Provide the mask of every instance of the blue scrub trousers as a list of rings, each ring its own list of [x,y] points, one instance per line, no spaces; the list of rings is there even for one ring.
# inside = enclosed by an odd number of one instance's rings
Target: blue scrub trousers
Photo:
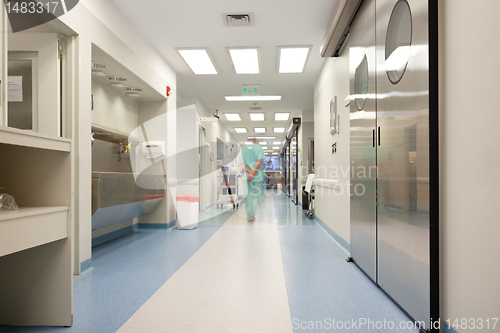
[[[247,180],[247,187],[248,191],[246,199],[245,208],[246,208],[247,220],[250,220],[254,218],[258,204],[259,197],[261,197],[264,191],[263,186],[263,180]]]

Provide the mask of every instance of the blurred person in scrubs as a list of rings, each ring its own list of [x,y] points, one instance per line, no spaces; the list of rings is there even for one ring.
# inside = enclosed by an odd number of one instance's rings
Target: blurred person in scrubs
[[[264,149],[258,144],[256,139],[251,139],[252,144],[244,147],[242,152],[244,164],[241,165],[247,173],[247,186],[248,192],[245,205],[247,216],[247,222],[255,222],[255,215],[257,207],[257,199],[262,194],[264,181],[264,174],[262,166],[262,162],[264,159]]]

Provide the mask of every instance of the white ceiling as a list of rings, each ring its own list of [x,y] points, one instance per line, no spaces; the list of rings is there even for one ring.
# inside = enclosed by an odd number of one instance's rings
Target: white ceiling
[[[181,1],[161,0],[142,2],[134,0],[111,0],[147,39],[164,57],[177,73],[177,95],[179,107],[195,103],[196,97],[211,111],[218,109],[222,123],[233,135],[239,143],[246,141],[247,137],[252,135],[253,127],[266,127],[267,135],[279,137],[276,141],[284,140],[285,135],[272,133],[272,127],[288,127],[290,122],[274,122],[274,112],[291,112],[292,117],[301,115],[302,112],[313,112],[314,86],[325,60],[318,55],[322,40],[332,22],[338,8],[340,0],[310,0],[306,1],[262,0],[249,1],[237,0],[218,0],[214,1],[186,0]],[[311,44],[312,48],[304,73],[298,74],[277,74],[277,46],[302,46]],[[174,48],[203,47],[208,48],[219,74],[215,75],[194,75]],[[261,74],[237,75],[234,70],[226,47],[260,47]],[[242,95],[242,84],[261,84],[261,95],[283,95],[282,101],[262,102],[225,102],[224,95]],[[226,27],[223,22],[222,13],[227,14],[254,13],[255,25],[248,27]],[[248,115],[252,106],[262,107],[267,119],[263,122],[251,122]],[[239,122],[228,122],[222,114],[228,112],[238,112],[244,120]],[[246,127],[250,134],[235,134],[233,127]]]

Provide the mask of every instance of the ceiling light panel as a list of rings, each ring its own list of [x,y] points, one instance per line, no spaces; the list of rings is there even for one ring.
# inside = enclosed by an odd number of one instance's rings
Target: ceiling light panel
[[[116,88],[125,88],[125,85],[123,83],[117,82],[114,82],[110,83],[110,85]]]
[[[279,53],[278,51],[279,59],[279,73],[303,73],[307,59],[310,51],[310,47],[279,47]]]
[[[115,76],[117,75],[111,75],[113,76],[108,76],[107,79],[111,82],[123,82],[127,80],[125,77]]]
[[[208,54],[207,49],[177,49],[177,51],[195,74],[200,75],[218,74],[212,61]]]
[[[223,115],[225,115],[228,121],[240,121],[242,120],[239,114],[237,113],[226,113]]]
[[[279,149],[281,148],[277,146],[273,146],[272,149]]]
[[[285,131],[285,127],[275,127],[274,130],[275,133],[284,133]]]
[[[282,99],[282,95],[271,95],[267,96],[225,96],[226,101],[278,101]]]
[[[259,74],[259,49],[255,48],[243,48],[230,49],[228,48],[229,53],[233,63],[233,65],[237,74]]]
[[[238,133],[247,133],[247,129],[245,128],[234,128],[237,134]]]
[[[266,132],[266,128],[254,128],[254,132],[257,133],[264,133]]]
[[[275,113],[275,121],[285,121],[289,119],[289,117],[290,113]]]
[[[249,115],[252,121],[264,121],[265,119],[264,113],[249,113]]]
[[[260,145],[266,145],[267,147],[267,142],[259,142]]]
[[[92,73],[94,76],[107,77],[107,75],[104,71],[100,70],[92,70]]]
[[[273,142],[273,145],[280,145],[283,143],[281,142]]]
[[[266,136],[258,137],[252,136],[254,137],[248,137],[248,139],[252,139],[265,140],[272,140],[277,138],[274,136]]]
[[[251,142],[245,142],[245,145],[250,145],[254,143]]]

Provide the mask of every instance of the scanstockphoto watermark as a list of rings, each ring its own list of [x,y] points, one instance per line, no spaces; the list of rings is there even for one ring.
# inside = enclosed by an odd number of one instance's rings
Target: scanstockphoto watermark
[[[316,331],[321,330],[328,330],[332,331],[339,330],[350,330],[364,332],[372,330],[382,330],[386,331],[395,330],[414,330],[425,329],[425,322],[401,321],[392,321],[384,319],[382,320],[372,320],[369,318],[353,318],[349,320],[337,320],[334,318],[326,318],[322,320],[302,320],[298,318],[292,318],[292,326],[294,330],[299,330],[297,329]],[[439,328],[440,322],[438,321],[433,322],[434,328]]]

